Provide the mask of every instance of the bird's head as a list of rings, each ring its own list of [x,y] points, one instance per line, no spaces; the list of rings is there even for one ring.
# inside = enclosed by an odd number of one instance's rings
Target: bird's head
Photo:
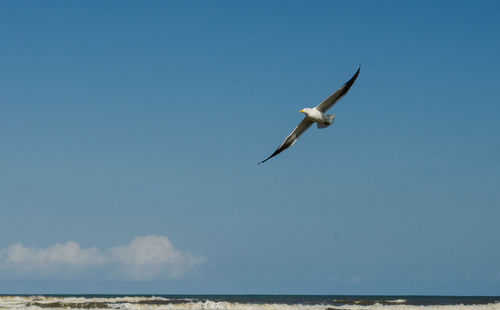
[[[305,108],[301,110],[298,112],[303,113],[307,115],[311,109],[309,108]]]

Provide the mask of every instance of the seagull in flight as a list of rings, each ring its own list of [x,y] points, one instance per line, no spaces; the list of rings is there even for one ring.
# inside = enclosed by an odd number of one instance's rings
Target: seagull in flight
[[[313,108],[305,108],[299,111],[305,114],[304,118],[298,125],[285,139],[275,151],[274,153],[264,160],[258,163],[259,164],[263,163],[290,147],[297,142],[297,140],[315,121],[318,128],[326,128],[335,120],[335,114],[324,114],[329,109],[340,99],[346,94],[354,83],[358,76],[360,71],[360,66],[353,77],[330,96],[320,104]]]

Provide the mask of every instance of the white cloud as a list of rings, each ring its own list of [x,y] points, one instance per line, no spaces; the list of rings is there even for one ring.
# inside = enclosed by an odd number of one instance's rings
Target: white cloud
[[[203,257],[177,250],[173,246],[167,237],[154,235],[143,237],[136,237],[128,245],[118,246],[102,251],[95,247],[82,249],[78,243],[72,241],[62,244],[58,244],[45,248],[25,247],[19,243],[0,250],[0,277],[41,277],[58,278],[83,276],[93,272],[99,272],[102,276],[117,277],[135,281],[150,280],[157,278],[167,278],[180,277],[204,261]]]
[[[39,249],[31,247],[24,247],[21,243],[12,245],[4,249],[0,250],[0,271],[5,271],[9,272],[13,275],[19,274],[21,276],[31,274],[38,277],[48,275],[52,273],[65,274],[77,273],[86,268],[92,266],[96,266],[104,263],[105,258],[97,248],[81,249],[78,243],[74,242],[68,242],[64,244],[56,244],[47,248]]]
[[[150,235],[145,237],[135,237],[129,245],[116,247],[109,250],[109,257],[120,265],[119,272],[123,275],[134,280],[148,280],[158,276],[177,277],[204,261],[204,257],[197,257],[185,252],[177,251],[165,236]]]

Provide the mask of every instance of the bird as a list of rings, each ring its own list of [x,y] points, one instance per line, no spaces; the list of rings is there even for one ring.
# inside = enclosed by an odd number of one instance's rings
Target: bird
[[[277,149],[268,157],[257,164],[262,164],[296,143],[298,139],[313,123],[317,123],[317,128],[325,128],[331,125],[335,119],[336,114],[324,114],[329,109],[340,99],[347,93],[357,78],[359,74],[361,66],[359,66],[353,77],[320,104],[313,108],[303,108],[298,112],[306,114],[304,118],[292,132],[288,135]]]

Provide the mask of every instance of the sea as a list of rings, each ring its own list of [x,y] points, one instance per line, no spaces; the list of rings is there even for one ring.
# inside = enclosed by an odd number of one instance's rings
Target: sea
[[[0,309],[156,309],[189,310],[206,309],[217,310],[306,310],[375,309],[417,309],[422,310],[441,309],[445,310],[466,309],[500,309],[500,296],[494,297],[490,296],[486,297],[475,296],[471,297],[459,296],[383,296],[299,295],[30,295],[0,295]]]

